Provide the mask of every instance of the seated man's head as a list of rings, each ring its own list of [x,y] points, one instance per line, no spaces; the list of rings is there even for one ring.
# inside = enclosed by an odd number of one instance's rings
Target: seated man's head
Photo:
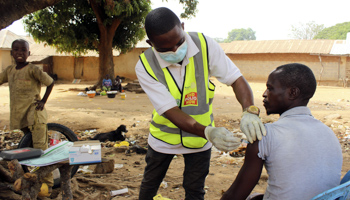
[[[170,63],[177,63],[182,61],[186,54],[187,50],[187,43],[185,39],[184,24],[180,22],[179,18],[169,9],[164,7],[160,7],[151,11],[146,17],[145,22],[145,28],[148,38],[147,43],[151,45],[159,54],[162,59],[167,61]]]
[[[314,75],[310,68],[302,64],[296,63],[292,63],[277,67],[269,76],[266,84],[267,88],[263,94],[264,100],[264,106],[268,115],[271,114],[281,114],[286,111],[294,107],[301,106],[306,106],[308,103],[310,98],[314,95],[316,88],[316,80]]]

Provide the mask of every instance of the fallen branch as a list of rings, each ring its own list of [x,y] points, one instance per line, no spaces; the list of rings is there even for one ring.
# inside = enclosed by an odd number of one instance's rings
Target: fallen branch
[[[8,163],[8,167],[12,177],[14,180],[14,181],[23,176],[24,174],[24,172],[21,165],[19,164],[18,160],[12,160]]]
[[[0,173],[1,179],[8,182],[13,183],[15,180],[11,174],[6,168],[1,165],[0,166]]]

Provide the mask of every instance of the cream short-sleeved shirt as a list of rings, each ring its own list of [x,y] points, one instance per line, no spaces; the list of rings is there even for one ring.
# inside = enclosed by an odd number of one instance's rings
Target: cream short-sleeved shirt
[[[218,43],[209,37],[205,36],[208,47],[209,75],[214,77],[222,83],[230,86],[242,75],[236,66],[226,55]],[[168,110],[178,105],[176,101],[164,85],[154,80],[145,70],[140,60],[139,60],[135,68],[136,74],[140,84],[150,100],[156,111],[161,115]],[[189,34],[185,33],[185,38],[188,45],[188,49],[185,57],[182,63],[182,65],[169,63],[160,58],[157,52],[155,51],[155,55],[159,63],[162,68],[168,67],[168,68],[177,84],[181,87],[184,81],[185,68],[188,63],[189,65],[189,58],[200,52],[196,45],[193,41]],[[202,149],[189,149],[182,146],[181,144],[177,145],[171,145],[154,138],[150,133],[148,139],[148,144],[156,151],[169,154],[183,154],[199,152],[207,150],[213,145],[209,141]]]
[[[42,111],[35,111],[35,104],[36,100],[41,100],[40,93],[42,84],[48,86],[52,84],[53,80],[47,73],[42,71],[39,67],[30,63],[21,69],[16,69],[16,65],[12,65],[7,67],[4,71],[0,73],[0,85],[7,82],[9,83],[10,97],[10,129],[20,129],[34,124],[34,112],[38,112],[38,118],[40,123],[46,123],[47,118],[45,109]]]

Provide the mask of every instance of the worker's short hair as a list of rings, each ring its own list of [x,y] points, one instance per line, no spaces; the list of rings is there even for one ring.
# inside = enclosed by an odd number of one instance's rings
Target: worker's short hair
[[[175,13],[169,9],[165,7],[160,7],[155,9],[148,13],[145,20],[145,29],[148,37],[151,41],[153,36],[156,36],[164,34],[168,32],[174,28],[177,25],[181,27],[181,23],[179,19]]]

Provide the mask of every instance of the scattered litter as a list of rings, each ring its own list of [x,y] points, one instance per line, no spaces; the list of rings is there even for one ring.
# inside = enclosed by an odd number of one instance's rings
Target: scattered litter
[[[171,200],[171,199],[163,197],[161,196],[163,195],[159,194],[155,196],[154,195],[153,200]]]
[[[225,164],[234,165],[238,164],[238,160],[230,155],[229,153],[223,153],[217,160],[218,163]]]
[[[128,192],[128,188],[123,188],[125,189],[115,190],[110,192],[111,197],[112,196],[115,196],[121,194],[127,193]]]
[[[160,187],[165,189],[165,188],[169,187],[168,186],[167,182],[163,180],[160,185]]]
[[[81,79],[74,79],[72,82],[73,84],[78,83],[82,82],[81,81]]]
[[[83,92],[80,92],[76,95],[81,96],[86,96],[88,95]]]
[[[114,167],[116,169],[118,169],[123,168],[123,164],[115,164]]]
[[[77,170],[78,174],[79,172],[83,174],[92,174],[93,170],[87,169],[90,167],[88,166],[83,166],[85,167],[81,167]]]
[[[121,141],[123,142],[117,143],[113,146],[117,148],[120,147],[124,147],[122,146],[128,147],[129,146],[129,142],[125,141]]]

